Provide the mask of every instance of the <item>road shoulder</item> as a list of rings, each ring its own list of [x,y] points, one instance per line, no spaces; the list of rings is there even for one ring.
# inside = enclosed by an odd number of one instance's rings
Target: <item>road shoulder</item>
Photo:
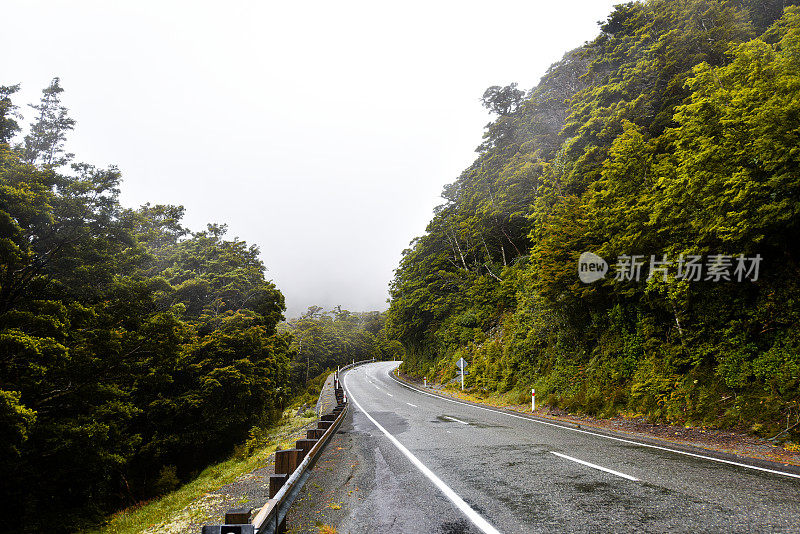
[[[287,531],[292,534],[316,534],[322,532],[333,532],[358,507],[369,492],[373,471],[369,457],[355,442],[352,423],[352,411],[349,411],[339,430],[334,434],[312,469],[312,473],[290,509],[287,518]]]
[[[613,438],[633,441],[651,446],[668,448],[687,453],[706,456],[729,462],[735,462],[760,468],[782,471],[800,475],[800,453],[789,451],[755,436],[711,429],[698,429],[672,425],[654,424],[641,420],[623,418],[603,419],[548,409],[537,409],[536,415],[530,414],[530,406],[492,404],[488,399],[477,399],[456,391],[426,387],[402,373],[394,372],[389,375],[403,385],[431,395],[538,421],[574,429],[586,430]]]

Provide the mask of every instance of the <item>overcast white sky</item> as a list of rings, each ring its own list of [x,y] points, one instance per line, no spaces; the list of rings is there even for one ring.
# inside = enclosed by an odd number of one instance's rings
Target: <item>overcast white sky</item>
[[[146,202],[179,204],[187,207],[186,226],[201,231],[207,222],[228,223],[230,234],[260,246],[269,274],[286,296],[290,317],[314,304],[360,310],[386,309],[388,283],[409,240],[423,232],[444,184],[452,182],[472,160],[488,117],[479,100],[486,87],[517,82],[526,90],[535,85],[549,66],[569,50],[593,38],[615,2],[606,0],[516,1],[291,2],[249,1],[64,1],[4,0],[0,85],[23,84],[16,104],[35,103],[52,76],[61,76],[64,100],[77,124],[68,146],[81,160],[101,166],[116,164],[123,171],[122,203],[133,208]],[[27,126],[31,110],[23,109]]]

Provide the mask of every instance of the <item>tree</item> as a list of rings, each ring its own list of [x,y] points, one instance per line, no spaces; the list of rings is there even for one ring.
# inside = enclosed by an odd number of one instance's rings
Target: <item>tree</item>
[[[20,86],[17,84],[10,86],[0,86],[0,144],[9,144],[12,138],[19,130],[19,126],[15,119],[20,117],[16,110],[18,106],[14,106],[10,97],[19,90]]]
[[[46,166],[59,167],[69,162],[74,155],[63,151],[67,132],[74,128],[75,121],[68,116],[68,109],[61,104],[60,94],[64,91],[60,84],[60,80],[57,76],[51,82],[49,86],[42,91],[43,95],[39,104],[29,106],[37,112],[37,117],[30,127],[30,133],[24,137],[24,160],[29,163],[36,163]]]
[[[223,457],[256,426],[275,422],[289,396],[288,336],[276,334],[285,307],[282,293],[266,277],[258,248],[237,239],[225,239],[225,225],[209,225],[205,231],[190,234],[182,225],[182,207],[147,205],[138,210],[123,210],[118,201],[119,171],[77,162],[64,171],[63,142],[73,123],[58,99],[61,91],[57,78],[46,91],[25,147],[11,148],[7,142],[0,143],[0,426],[5,440],[0,447],[0,499],[20,513],[28,531],[74,532],[95,524],[110,512],[155,495],[160,489],[157,476],[166,469],[185,479],[209,462]],[[4,88],[2,114],[6,137],[14,133],[12,88]],[[239,403],[235,416],[227,402]]]
[[[486,89],[481,99],[483,104],[487,109],[496,114],[501,116],[510,114],[517,110],[520,105],[525,94],[524,91],[517,89],[517,83],[512,83],[506,87],[496,86],[492,86]]]

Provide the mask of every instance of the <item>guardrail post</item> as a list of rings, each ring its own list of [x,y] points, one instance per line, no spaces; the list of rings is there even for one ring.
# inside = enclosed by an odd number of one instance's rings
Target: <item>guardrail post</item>
[[[276,474],[282,474],[291,475],[294,471],[299,463],[298,459],[300,453],[300,449],[293,448],[295,449],[287,449],[275,452],[275,470]]]
[[[225,523],[229,525],[238,525],[245,524],[249,523],[252,509],[250,508],[234,508],[225,513]]]
[[[301,439],[296,441],[296,448],[302,451],[300,455],[300,462],[308,455],[308,453],[312,448],[318,441],[317,439]]]
[[[323,435],[325,430],[323,429],[309,429],[306,433],[306,438],[309,439],[320,439]]]
[[[268,491],[269,498],[273,498],[288,479],[288,474],[274,474],[269,476],[269,493]]]
[[[319,429],[324,431],[328,428],[333,425],[333,421],[319,421],[317,425]]]
[[[255,534],[254,526],[250,524],[231,524],[227,525],[207,525],[202,527],[201,534]]]
[[[288,479],[289,474],[276,474],[270,475],[269,484],[269,498],[272,499],[279,491]],[[284,534],[286,531],[286,523],[285,519],[276,527],[276,534]]]

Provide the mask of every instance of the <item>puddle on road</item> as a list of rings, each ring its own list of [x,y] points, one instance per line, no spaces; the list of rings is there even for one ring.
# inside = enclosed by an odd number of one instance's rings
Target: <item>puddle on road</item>
[[[398,415],[394,412],[382,411],[384,412],[372,412],[370,413],[390,434],[395,435],[401,434],[409,429],[409,424],[407,419]]]
[[[439,527],[439,533],[444,534],[467,534],[471,532],[470,525],[464,520],[460,520],[458,521],[454,521],[442,523]]]
[[[474,422],[470,424],[478,428],[508,428],[504,426],[499,424],[495,424],[482,422]]]
[[[606,482],[598,481],[593,482],[582,482],[573,484],[573,488],[580,492],[585,493],[594,493],[599,490],[607,490],[609,486]]]
[[[446,415],[439,415],[434,419],[429,422],[435,423],[439,423],[443,422],[450,423],[455,423],[462,424],[457,421],[462,421],[463,423],[467,423],[467,425],[477,428],[507,428],[502,425],[482,422],[474,421],[467,420],[461,417],[457,417]]]

